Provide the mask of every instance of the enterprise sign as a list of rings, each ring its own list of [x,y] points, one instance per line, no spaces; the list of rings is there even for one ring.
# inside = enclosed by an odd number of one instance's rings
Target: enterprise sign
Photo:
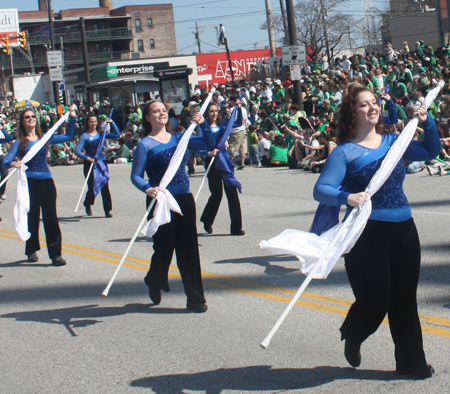
[[[107,69],[107,77],[114,77],[126,75],[148,74],[152,74],[153,73],[155,69],[153,65],[140,65],[142,66],[128,67],[108,66]]]

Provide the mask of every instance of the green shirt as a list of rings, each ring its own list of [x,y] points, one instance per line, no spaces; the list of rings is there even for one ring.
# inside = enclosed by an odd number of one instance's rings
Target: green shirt
[[[248,143],[249,146],[258,146],[258,137],[256,132],[252,132],[248,131],[247,133]]]
[[[288,148],[282,148],[274,144],[273,143],[270,147],[268,152],[271,156],[270,161],[276,161],[288,163]]]

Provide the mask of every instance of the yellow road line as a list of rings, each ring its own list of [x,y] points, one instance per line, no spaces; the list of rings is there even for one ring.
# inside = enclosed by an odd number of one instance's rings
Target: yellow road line
[[[202,271],[202,276],[209,279],[204,280],[205,285],[256,297],[288,304],[291,299],[286,297],[234,285],[234,284],[291,295],[295,294],[295,290],[228,276]],[[115,253],[67,243],[63,243],[62,250],[66,253],[117,265],[122,255]],[[296,305],[310,309],[343,316],[347,314],[348,309],[336,307],[308,301],[298,300]],[[353,302],[332,297],[309,293],[304,293],[303,296],[316,301],[349,307]],[[148,271],[149,260],[132,257],[128,257],[124,265],[129,268],[137,269],[143,271]],[[426,323],[450,327],[450,319],[441,318],[432,316],[420,315],[421,323]],[[422,325],[423,332],[426,333],[450,338],[450,331],[440,328],[426,326]],[[10,230],[0,229],[0,237],[17,241],[19,241],[16,237],[1,233],[16,234]],[[169,276],[174,278],[181,279],[177,267],[171,264],[170,269],[177,272],[169,272]],[[383,324],[388,324],[387,319],[384,319]],[[42,243],[45,244],[45,240],[41,239]],[[216,282],[221,281],[229,283]]]

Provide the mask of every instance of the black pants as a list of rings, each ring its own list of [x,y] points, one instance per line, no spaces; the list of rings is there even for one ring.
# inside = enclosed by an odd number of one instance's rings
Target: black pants
[[[5,155],[0,154],[0,182],[8,176],[9,170],[2,167],[2,163],[5,157]],[[4,194],[5,194],[7,181],[0,187],[0,196]]]
[[[62,238],[57,216],[56,205],[56,201],[57,195],[55,186],[52,178],[42,180],[38,179],[28,178],[28,183],[30,202],[30,210],[28,214],[28,230],[31,234],[30,238],[26,241],[25,254],[29,255],[34,253],[40,249],[39,236],[40,211],[42,210],[43,223],[46,236],[46,240],[48,252],[50,259],[61,256],[61,246]]]
[[[105,213],[111,212],[112,208],[112,202],[111,195],[109,189],[109,181],[102,189],[101,191],[103,206]],[[88,182],[88,190],[85,197],[84,206],[87,207],[95,204],[95,196],[93,190],[93,184],[94,176],[92,170]],[[91,163],[87,159],[84,163],[83,172],[86,179],[87,174],[88,174]],[[105,164],[106,166],[106,161]]]
[[[161,226],[153,236],[153,243],[154,253],[151,260],[150,269],[145,277],[145,281],[148,286],[153,286],[159,288],[166,287],[168,282],[168,272],[174,251],[175,249],[177,264],[179,270],[187,299],[187,304],[192,307],[205,302],[202,282],[196,223],[196,212],[194,199],[191,193],[173,195],[180,207],[183,215],[171,211],[171,222]],[[151,200],[148,196],[147,201],[147,207]]]
[[[365,229],[354,247],[345,257],[345,264],[349,280],[355,296],[356,300],[350,309],[341,329],[342,339],[348,338],[362,342],[377,330],[387,312],[391,334],[395,345],[395,354],[397,370],[407,370],[425,365],[426,363],[423,347],[421,327],[418,315],[416,294],[420,270],[421,251],[419,237],[413,219],[402,222],[385,222],[369,220]]]
[[[221,171],[216,169],[215,166],[216,162],[214,161],[208,175],[208,183],[211,194],[205,207],[200,220],[208,227],[213,224],[219,208],[222,198],[224,189],[228,201],[228,205],[231,222],[231,232],[239,232],[242,228],[242,220],[240,203],[237,188],[232,186],[227,186],[223,180]],[[212,159],[208,157],[205,161],[207,168]]]

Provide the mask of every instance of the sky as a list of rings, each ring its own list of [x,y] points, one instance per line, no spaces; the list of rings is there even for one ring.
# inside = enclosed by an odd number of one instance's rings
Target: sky
[[[265,0],[193,0],[151,1],[144,2],[137,0],[113,0],[113,7],[117,8],[127,5],[154,4],[173,4],[177,41],[178,54],[185,54],[198,52],[198,47],[194,36],[195,24],[197,20],[200,32],[201,48],[203,53],[219,51],[224,51],[223,47],[217,47],[216,29],[212,26],[218,26],[221,22],[225,27],[230,50],[239,50],[260,49],[268,47],[269,43],[267,30],[261,30],[260,26],[266,21]],[[73,8],[88,8],[99,3],[95,0],[52,0],[52,8],[56,11]],[[348,6],[342,9],[360,19],[362,15],[361,1],[371,1],[374,6],[379,6],[387,0],[351,0]],[[38,10],[38,0],[21,0],[17,6],[19,11],[27,11]],[[270,0],[271,7],[273,13],[280,13],[280,0]]]

